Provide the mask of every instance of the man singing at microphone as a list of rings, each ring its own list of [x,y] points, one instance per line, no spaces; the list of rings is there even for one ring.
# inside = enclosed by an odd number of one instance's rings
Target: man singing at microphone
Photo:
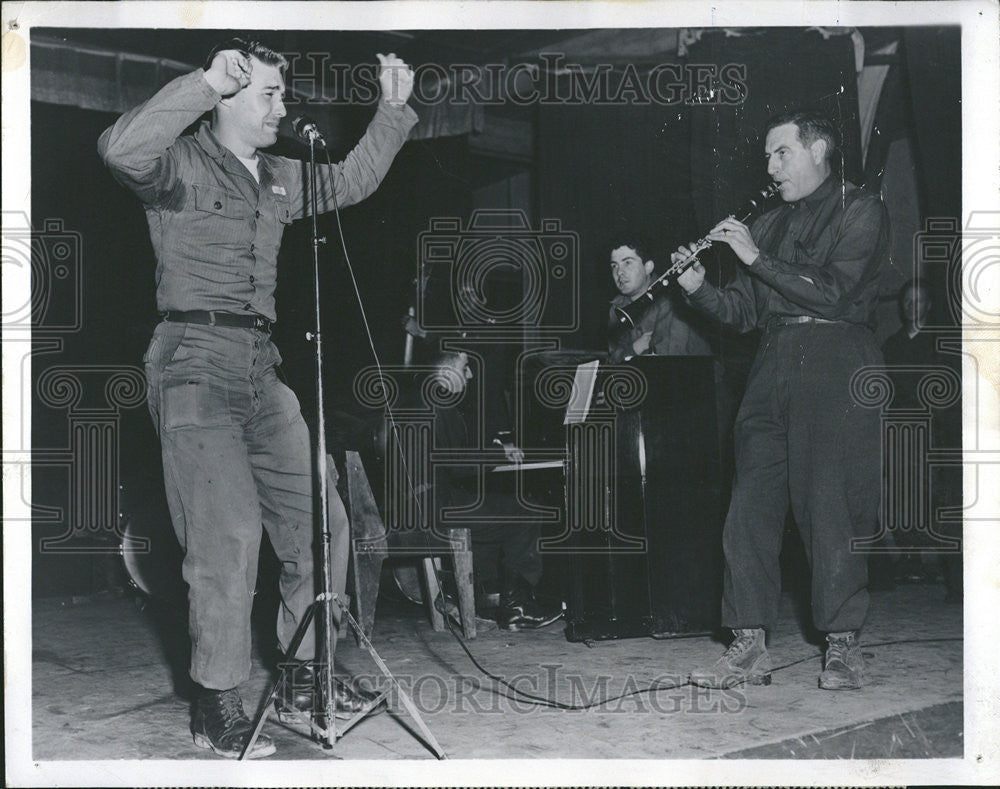
[[[228,758],[237,758],[252,734],[237,688],[250,674],[250,617],[263,524],[281,564],[277,639],[283,654],[315,593],[313,574],[313,467],[309,434],[294,393],[278,379],[279,352],[271,341],[278,252],[285,227],[313,208],[302,162],[262,152],[277,141],[279,121],[285,114],[285,57],[258,42],[234,39],[215,47],[203,68],[173,80],[148,101],[125,114],[99,138],[98,151],[117,179],[142,199],[156,259],[157,307],[163,315],[144,357],[150,410],[161,441],[166,490],[174,529],[184,551],[183,576],[189,587],[189,627],[192,644],[191,676],[198,688],[192,723],[195,744]],[[418,118],[406,105],[414,75],[398,57],[379,55],[382,98],[363,138],[341,164],[319,167],[316,210],[324,212],[361,201],[376,189]],[[372,697],[342,681],[337,684],[337,711],[347,713],[363,710]],[[299,709],[311,703],[312,671],[306,664],[296,680],[304,698],[295,700]],[[310,630],[296,655],[285,655],[288,661],[312,661],[315,656],[315,635]],[[249,757],[267,756],[276,750],[269,737],[259,736]],[[207,111],[212,113],[193,136],[180,133]],[[334,490],[331,505],[343,508]]]
[[[777,182],[785,204],[763,215],[749,228],[730,217],[713,228],[707,239],[728,244],[744,265],[733,282],[719,290],[706,281],[703,266],[696,264],[677,279],[694,306],[743,332],[759,327],[762,337],[735,425],[736,476],[723,538],[726,562],[721,623],[736,636],[720,660],[691,674],[693,684],[710,687],[771,683],[771,666],[764,635],[777,624],[781,576],[779,558],[786,514],[790,505],[812,569],[812,611],[815,628],[827,633],[827,647],[819,687],[830,690],[860,688],[864,682],[864,662],[857,638],[868,612],[867,555],[852,550],[852,539],[873,534],[876,525],[880,471],[880,425],[878,412],[858,404],[851,395],[851,377],[862,367],[883,362],[873,331],[879,282],[888,257],[888,216],[878,194],[868,194],[835,176],[839,135],[829,118],[813,111],[780,116],[768,124],[765,145],[769,176]]]

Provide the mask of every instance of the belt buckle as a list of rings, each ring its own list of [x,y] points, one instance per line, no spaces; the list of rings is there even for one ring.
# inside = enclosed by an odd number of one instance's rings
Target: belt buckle
[[[262,331],[266,329],[266,319],[260,316],[256,316],[252,319],[253,321],[253,328]]]

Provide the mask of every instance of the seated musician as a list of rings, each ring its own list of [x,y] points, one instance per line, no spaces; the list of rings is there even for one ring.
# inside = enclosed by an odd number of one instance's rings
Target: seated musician
[[[501,522],[504,518],[525,517],[526,513],[517,503],[513,476],[487,472],[482,505],[475,510],[475,516],[489,515],[496,518],[496,522],[449,520],[449,526],[470,529],[476,582],[477,611],[484,614],[491,609],[487,597],[492,589],[499,588],[499,605],[492,612],[500,627],[509,630],[535,629],[553,623],[562,616],[562,603],[536,596],[535,589],[542,576],[542,563],[538,548],[540,525],[534,522]],[[472,449],[480,446],[477,436],[478,415],[472,398],[465,395],[472,374],[467,353],[454,351],[432,351],[425,354],[426,364],[432,368],[433,385],[443,392],[461,396],[456,402],[450,397],[431,398],[434,412],[433,440],[435,449]],[[470,464],[464,467],[450,465],[432,470],[434,511],[473,505],[478,499],[478,467]],[[496,465],[520,462],[524,460],[524,452],[514,444],[495,442]]]
[[[668,292],[661,292],[635,322],[635,327],[621,327],[616,309],[625,307],[643,295],[655,279],[655,265],[644,240],[633,234],[627,234],[614,241],[611,247],[610,258],[611,273],[619,294],[612,299],[610,305],[608,340],[610,363],[617,363],[636,355],[711,355],[711,350],[707,339],[696,325],[699,320],[684,301]]]

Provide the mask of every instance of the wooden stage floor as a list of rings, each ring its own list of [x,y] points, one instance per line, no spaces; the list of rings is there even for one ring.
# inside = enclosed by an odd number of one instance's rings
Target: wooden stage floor
[[[511,633],[490,629],[468,644],[483,667],[526,692],[570,705],[630,694],[584,711],[540,707],[501,691],[475,667],[450,632],[434,632],[419,606],[381,599],[373,642],[385,661],[411,695],[449,759],[529,759],[898,758],[961,757],[962,751],[963,652],[962,606],[943,603],[944,587],[928,584],[874,593],[869,624],[863,635],[870,683],[862,692],[827,692],[816,687],[821,663],[819,646],[805,635],[793,600],[784,597],[781,624],[769,644],[777,669],[772,686],[710,691],[681,684],[689,669],[718,655],[721,645],[706,637],[665,640],[637,639],[579,644],[565,641],[561,622],[537,632]],[[33,612],[33,755],[35,760],[116,759],[218,759],[191,743],[186,695],[186,636],[178,622],[154,605],[140,610],[128,596],[36,601]],[[270,720],[266,729],[280,749],[272,759],[309,760],[433,759],[404,716],[385,712],[362,721],[329,751]],[[362,676],[374,678],[378,672],[351,638],[341,641],[337,661]],[[269,675],[258,643],[253,674],[241,689],[249,711],[264,694]],[[266,621],[256,628],[265,643]],[[655,682],[662,688],[655,692],[641,692]]]

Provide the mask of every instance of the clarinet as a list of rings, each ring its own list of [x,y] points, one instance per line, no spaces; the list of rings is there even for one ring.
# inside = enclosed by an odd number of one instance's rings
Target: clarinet
[[[670,265],[666,271],[650,284],[646,291],[636,299],[624,307],[615,307],[619,325],[624,328],[633,328],[641,316],[652,303],[658,295],[673,283],[677,277],[693,265],[701,252],[712,246],[712,241],[704,237],[693,244],[693,253]],[[736,215],[740,215],[739,222],[744,223],[759,210],[761,205],[778,193],[778,184],[772,183],[754,194]]]

